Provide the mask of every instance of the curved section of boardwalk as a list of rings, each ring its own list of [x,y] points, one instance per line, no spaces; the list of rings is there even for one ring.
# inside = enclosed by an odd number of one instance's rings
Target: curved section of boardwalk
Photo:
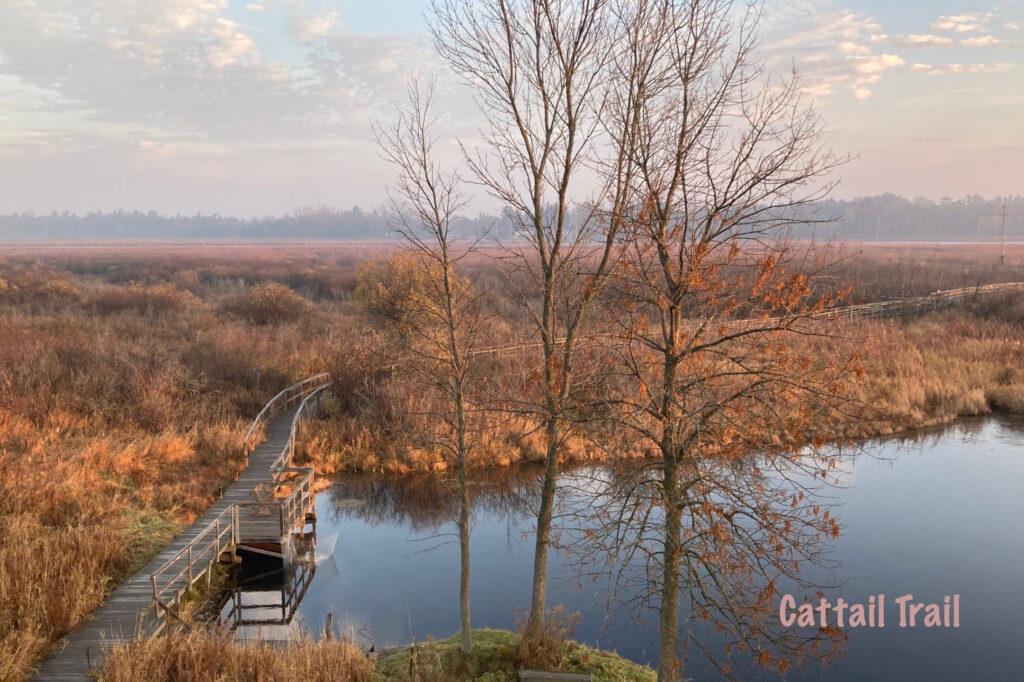
[[[155,619],[154,598],[151,576],[183,550],[225,510],[233,505],[253,502],[252,490],[256,485],[271,481],[270,469],[286,447],[291,436],[292,422],[300,406],[295,405],[286,409],[265,425],[265,441],[250,452],[247,466],[219,500],[187,529],[181,533],[148,564],[112,592],[102,606],[95,610],[87,621],[66,636],[42,662],[34,680],[71,681],[89,680],[89,669],[99,667],[105,645],[133,640],[139,631],[152,631]]]

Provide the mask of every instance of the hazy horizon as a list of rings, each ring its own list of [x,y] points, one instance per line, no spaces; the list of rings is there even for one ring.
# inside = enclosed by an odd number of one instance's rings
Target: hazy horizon
[[[373,207],[382,203],[393,173],[377,155],[370,128],[372,118],[387,119],[404,94],[404,82],[413,69],[440,76],[441,137],[474,141],[480,120],[469,97],[446,71],[430,45],[423,16],[428,0],[383,0],[379,2],[280,0],[171,0],[144,4],[91,1],[47,6],[30,0],[6,0],[0,36],[0,214],[153,210],[163,215],[218,214],[244,218],[285,215],[302,206]],[[879,0],[767,0],[761,24],[762,52],[773,74],[796,70],[826,124],[828,141],[837,152],[857,155],[840,172],[836,199],[886,194],[928,198],[1024,195],[1024,71],[1024,3],[886,3]],[[474,209],[493,210],[495,205],[478,192]]]
[[[55,213],[0,215],[0,244],[23,242],[134,240],[197,240],[224,239],[248,241],[271,240],[387,240],[399,237],[392,230],[391,216],[387,207],[349,208],[307,207],[284,215],[241,218],[216,214],[165,215],[152,211],[122,211],[83,214]],[[953,201],[909,200],[892,194],[848,200],[828,200],[805,206],[793,216],[792,237],[848,241],[949,241],[980,242],[1006,240],[1011,242],[1024,240],[1024,196],[988,200],[975,196]],[[474,240],[485,233],[501,239],[514,239],[515,227],[507,214],[497,213],[459,214],[452,223],[456,237]],[[584,218],[574,208],[570,213],[570,223]]]

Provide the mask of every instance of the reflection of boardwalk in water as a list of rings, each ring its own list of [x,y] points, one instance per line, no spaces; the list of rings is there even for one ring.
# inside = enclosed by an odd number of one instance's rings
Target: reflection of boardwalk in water
[[[281,558],[239,550],[242,560],[236,568],[218,606],[218,624],[237,633],[241,639],[286,640],[299,629],[292,626],[300,604],[313,580],[316,570],[316,537],[315,533],[304,536],[293,536],[283,549]]]

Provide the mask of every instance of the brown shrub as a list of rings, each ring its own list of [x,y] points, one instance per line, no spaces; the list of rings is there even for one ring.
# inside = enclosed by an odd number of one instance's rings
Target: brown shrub
[[[190,292],[177,289],[173,286],[166,284],[149,287],[144,287],[136,284],[125,287],[111,288],[102,291],[89,298],[86,305],[102,315],[130,312],[140,315],[174,313],[183,311],[200,304],[199,300]]]
[[[357,285],[352,298],[361,310],[382,319],[403,331],[428,319],[431,310],[437,307],[434,286],[441,273],[434,262],[427,265],[408,253],[399,253],[385,260],[376,260],[360,265]],[[455,282],[458,288],[468,287],[468,281],[460,278]]]
[[[308,314],[312,309],[312,304],[287,286],[276,283],[254,285],[244,293],[229,300],[221,309],[225,312],[254,325],[280,324],[300,319]]]
[[[1001,410],[1018,413],[1024,413],[1024,384],[1016,384],[995,386],[988,388],[985,392],[985,398],[988,404],[992,409]]]
[[[523,635],[519,642],[516,652],[516,662],[519,667],[552,670],[563,669],[566,665],[567,645],[570,641],[581,618],[579,612],[567,614],[563,605],[558,605],[548,611],[539,630],[531,635],[522,634],[526,623],[517,623],[517,630]]]
[[[15,299],[34,308],[59,306],[77,303],[81,298],[81,294],[78,288],[68,280],[58,276],[37,274],[32,274],[13,284],[8,284],[8,289]]]

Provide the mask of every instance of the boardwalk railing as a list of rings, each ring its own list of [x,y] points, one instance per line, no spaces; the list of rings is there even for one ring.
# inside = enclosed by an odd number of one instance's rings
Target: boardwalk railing
[[[315,473],[313,469],[290,467],[301,420],[309,415],[314,405],[319,405],[322,392],[332,384],[328,374],[322,372],[286,388],[273,397],[259,413],[243,439],[243,449],[247,455],[254,449],[264,424],[297,400],[302,401],[291,423],[289,437],[267,472],[265,487],[268,499],[232,504],[226,508],[183,549],[151,575],[154,605],[158,616],[177,618],[176,608],[182,596],[204,577],[209,581],[213,566],[223,554],[246,542],[279,542],[294,530],[304,531],[307,515],[315,510]],[[158,618],[156,632],[166,624],[166,618]]]
[[[271,465],[271,471],[290,465],[294,454],[294,448],[301,422],[311,409],[319,408],[322,392],[331,386],[334,382],[328,381],[307,394],[303,400],[292,421],[290,434],[286,446]],[[320,376],[327,378],[326,374]]]
[[[295,401],[306,398],[313,391],[325,388],[330,382],[328,373],[322,373],[307,378],[284,389],[268,401],[259,413],[248,430],[243,440],[243,448],[246,455],[255,448],[261,431],[266,422],[279,414]]]
[[[205,577],[208,584],[214,563],[218,561],[223,551],[237,543],[238,534],[238,514],[237,505],[232,505],[224,510],[186,547],[151,575],[154,603],[158,610],[157,615],[167,615],[177,618],[174,608],[183,594],[192,588],[199,579]]]
[[[815,317],[822,318],[833,316],[838,316],[844,319],[872,319],[901,317],[949,307],[968,299],[1001,292],[1024,290],[1024,282],[1011,282],[937,291],[925,296],[914,297],[846,306],[832,309],[816,314]]]

